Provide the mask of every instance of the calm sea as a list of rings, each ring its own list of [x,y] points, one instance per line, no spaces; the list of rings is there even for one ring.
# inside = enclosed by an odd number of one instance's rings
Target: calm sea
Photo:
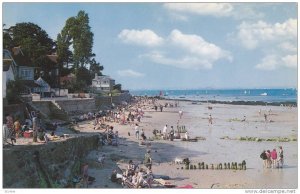
[[[224,89],[216,90],[218,89],[202,90],[131,90],[130,93],[135,96],[159,96],[160,94],[164,97],[170,99],[178,99],[187,100],[204,101],[208,100],[225,101],[251,101],[274,102],[297,102],[297,89],[293,88],[291,89]]]

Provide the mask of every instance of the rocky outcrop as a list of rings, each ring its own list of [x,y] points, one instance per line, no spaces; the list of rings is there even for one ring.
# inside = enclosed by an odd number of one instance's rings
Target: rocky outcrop
[[[97,135],[87,135],[73,138],[58,142],[49,142],[48,144],[36,145],[30,145],[16,146],[3,149],[3,188],[47,188],[68,187],[72,187],[72,179],[74,175],[80,175],[81,165],[89,151],[93,150],[98,148],[99,136]]]

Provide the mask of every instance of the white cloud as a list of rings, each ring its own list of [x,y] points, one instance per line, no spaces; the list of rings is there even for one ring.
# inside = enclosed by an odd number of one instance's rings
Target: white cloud
[[[232,37],[236,36],[236,42],[240,43],[244,48],[251,50],[259,50],[263,53],[268,53],[262,58],[261,62],[254,67],[261,70],[273,70],[277,69],[281,67],[289,68],[293,68],[297,67],[297,19],[292,19],[290,18],[284,22],[280,23],[271,24],[261,20],[255,23],[243,22],[238,26],[237,31]]]
[[[178,30],[176,29],[171,32],[171,33],[169,37],[171,43],[177,46],[187,50],[189,53],[194,54],[199,57],[204,58],[204,59],[212,62],[217,60],[221,58],[226,58],[230,60],[231,60],[231,56],[230,56],[229,52],[223,50],[219,47],[214,44],[208,42],[204,40],[201,36],[190,34],[184,34]]]
[[[297,68],[297,55],[287,55],[283,57],[280,57],[276,55],[268,55],[264,57],[260,63],[255,66],[255,68],[263,70],[272,70],[277,69],[281,67]]]
[[[285,56],[282,58],[283,64],[284,65],[287,67],[293,68],[297,68],[297,55],[288,55],[286,56]]]
[[[218,17],[225,16],[229,16],[231,13],[233,9],[233,6],[229,3],[165,3],[164,6],[166,9],[171,11],[184,13],[188,13],[200,15],[209,15]]]
[[[216,61],[223,59],[226,59],[232,62],[232,58],[231,53],[222,49],[216,45],[205,40],[200,36],[193,34],[183,34],[180,30],[174,29],[164,41],[165,44],[162,46],[160,51],[153,51],[150,53],[142,55],[142,57],[145,57],[158,64],[173,66],[178,68],[191,69],[211,69]]]
[[[191,56],[187,55],[180,58],[174,58],[168,57],[164,54],[160,52],[152,52],[152,53],[144,55],[144,57],[146,57],[156,63],[165,65],[172,66],[179,68],[188,69],[196,69],[194,70],[201,69],[211,69],[213,65],[211,62],[205,59],[202,59],[196,56]]]
[[[118,73],[118,75],[125,77],[144,77],[145,75],[145,74],[129,69],[125,69],[127,70],[120,70],[116,73]]]
[[[258,47],[260,45],[265,43],[274,42],[280,42],[292,40],[296,40],[297,36],[297,20],[295,19],[289,19],[283,23],[269,24],[263,21],[258,21],[257,23],[253,23],[243,22],[238,27],[237,37],[245,48],[250,49],[254,49]]]
[[[122,40],[124,42],[130,44],[134,44],[143,46],[147,46],[151,47],[154,46],[158,46],[162,44],[163,42],[163,38],[159,37],[157,34],[152,31],[148,29],[140,30],[136,30],[132,29],[132,30],[125,29],[121,31],[121,32],[118,36],[118,38]]]
[[[262,60],[261,63],[260,63],[255,66],[257,69],[266,70],[273,70],[277,68],[278,64],[278,57],[277,57],[274,55],[269,55],[265,56]]]

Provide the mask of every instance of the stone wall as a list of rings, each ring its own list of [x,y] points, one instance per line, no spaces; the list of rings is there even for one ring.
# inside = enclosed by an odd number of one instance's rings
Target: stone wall
[[[105,106],[110,106],[111,104],[111,102],[115,104],[120,104],[122,101],[129,102],[131,101],[131,97],[133,97],[128,93],[123,93],[118,96],[114,96],[110,97],[111,96],[105,96],[95,97],[95,103],[97,108],[99,108]]]
[[[75,138],[71,138],[64,141],[56,142],[49,142],[48,144],[38,145],[32,145],[16,146],[3,149],[3,188],[49,188],[66,186],[72,182],[72,177],[75,175],[80,175],[80,171],[83,159],[88,153],[90,151],[98,148],[99,136],[97,135],[92,135],[88,136],[82,136]]]
[[[86,113],[92,111],[94,111],[96,107],[95,106],[95,99],[91,98],[89,99],[82,99],[64,100],[56,100],[55,102],[65,111],[69,113],[75,111],[81,111]]]

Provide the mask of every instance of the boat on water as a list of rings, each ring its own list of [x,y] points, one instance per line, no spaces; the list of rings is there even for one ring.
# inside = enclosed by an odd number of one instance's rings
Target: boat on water
[[[267,93],[265,92],[260,94],[262,96],[267,96]]]
[[[185,98],[185,96],[181,96],[178,98]]]

